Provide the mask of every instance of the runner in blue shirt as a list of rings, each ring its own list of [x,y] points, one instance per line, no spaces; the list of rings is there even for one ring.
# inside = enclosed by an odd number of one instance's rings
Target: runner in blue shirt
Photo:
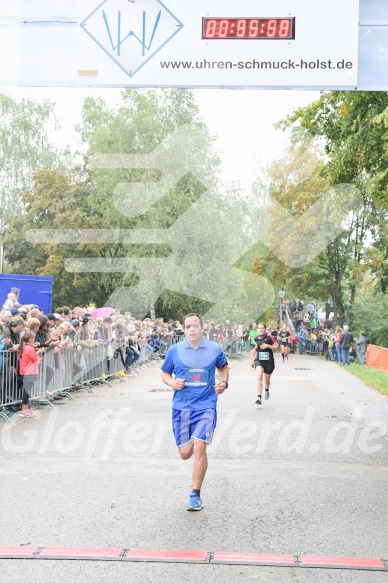
[[[190,495],[188,510],[201,510],[202,506],[200,491],[207,469],[207,444],[211,443],[217,420],[216,408],[218,396],[223,393],[228,386],[229,371],[226,357],[219,344],[203,338],[204,322],[201,316],[195,313],[186,315],[183,321],[183,328],[186,336],[184,340],[171,346],[161,367],[161,375],[163,382],[174,389],[172,408],[172,418],[173,430],[176,442],[181,459],[188,460],[194,453],[193,478],[193,489]],[[215,374],[217,368],[219,372],[219,378],[216,383]]]

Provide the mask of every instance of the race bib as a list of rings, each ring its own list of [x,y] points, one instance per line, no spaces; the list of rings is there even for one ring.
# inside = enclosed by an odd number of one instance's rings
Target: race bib
[[[287,343],[288,341],[288,337],[283,337],[281,340],[282,342]]]
[[[259,352],[258,358],[260,359],[258,360],[269,360],[270,358],[270,353],[268,352]]]
[[[206,386],[208,383],[208,370],[206,369],[192,368],[194,369],[185,369],[185,385],[196,386]]]

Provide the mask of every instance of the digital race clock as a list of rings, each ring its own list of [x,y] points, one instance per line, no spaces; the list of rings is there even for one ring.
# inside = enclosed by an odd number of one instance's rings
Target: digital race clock
[[[295,39],[295,18],[291,17],[285,18],[259,17],[255,18],[202,18],[202,39],[237,39],[250,40],[254,39],[259,40],[286,40]]]

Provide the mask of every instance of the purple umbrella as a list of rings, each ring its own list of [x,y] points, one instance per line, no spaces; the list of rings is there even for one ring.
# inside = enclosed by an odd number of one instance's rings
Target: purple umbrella
[[[102,317],[106,317],[116,312],[117,311],[113,308],[109,307],[101,307],[90,311],[90,313],[93,318]]]

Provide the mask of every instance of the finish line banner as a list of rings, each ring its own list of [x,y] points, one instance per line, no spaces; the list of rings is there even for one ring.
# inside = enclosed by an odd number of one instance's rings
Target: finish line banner
[[[247,88],[263,87],[356,88],[358,74],[358,38],[359,6],[357,0],[327,0],[319,5],[309,0],[275,0],[259,3],[255,0],[242,0],[238,3],[227,0],[162,0],[67,0],[2,0],[0,22],[0,49],[2,55],[10,54],[10,58],[0,60],[0,84],[5,85],[148,87],[214,87]]]

